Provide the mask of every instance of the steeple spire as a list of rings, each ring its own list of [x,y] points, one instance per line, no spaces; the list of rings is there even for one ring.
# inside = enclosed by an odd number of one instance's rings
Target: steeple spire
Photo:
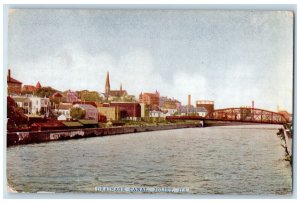
[[[109,76],[109,72],[107,71],[106,79],[105,88],[105,93],[108,95],[110,91],[110,83]]]

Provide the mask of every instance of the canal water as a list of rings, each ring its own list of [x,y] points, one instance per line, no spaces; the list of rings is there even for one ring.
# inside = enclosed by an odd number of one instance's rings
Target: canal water
[[[95,192],[95,186],[126,187],[160,187],[189,188],[188,194],[229,194],[268,195],[276,194],[283,195],[292,193],[292,170],[290,164],[284,160],[284,149],[280,146],[281,142],[276,133],[279,126],[265,126],[237,126],[181,129],[140,133],[112,136],[53,142],[10,147],[7,150],[7,181],[9,186],[20,192],[36,192],[40,191],[53,192]]]

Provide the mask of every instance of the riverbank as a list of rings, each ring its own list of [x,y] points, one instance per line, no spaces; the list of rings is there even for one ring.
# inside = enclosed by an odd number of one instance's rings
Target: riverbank
[[[100,128],[90,128],[80,129],[60,130],[42,131],[24,132],[13,132],[7,133],[7,146],[37,143],[53,141],[62,140],[75,139],[91,137],[106,136],[118,135],[123,134],[143,132],[151,131],[166,130],[186,128],[190,128],[201,127],[201,124],[167,124],[163,125],[143,126],[124,126],[120,127]]]

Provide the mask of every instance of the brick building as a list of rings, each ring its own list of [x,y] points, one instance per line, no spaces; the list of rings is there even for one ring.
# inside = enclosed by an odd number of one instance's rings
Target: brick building
[[[112,102],[111,104],[110,102],[110,107],[116,107],[117,111],[120,111],[120,118],[123,119],[131,119],[136,120],[140,118],[141,116],[141,107],[139,103],[133,102]]]
[[[19,81],[11,77],[11,73],[10,69],[8,69],[7,84],[7,91],[8,95],[17,94],[21,94],[22,88],[22,82]]]
[[[160,95],[158,91],[154,92],[156,93],[141,93],[139,96],[139,102],[144,104],[149,105],[151,110],[156,109],[160,108],[159,107],[160,101]]]

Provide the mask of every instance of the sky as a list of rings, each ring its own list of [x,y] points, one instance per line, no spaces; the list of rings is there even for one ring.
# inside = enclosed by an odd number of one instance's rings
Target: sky
[[[35,85],[39,80],[42,86],[50,86],[61,91],[68,90],[93,90],[104,93],[106,72],[109,70],[111,89],[119,89],[121,83],[128,93],[137,96],[142,92],[154,92],[158,90],[161,96],[166,96],[180,100],[183,104],[187,104],[188,94],[191,94],[193,104],[198,100],[213,100],[216,108],[223,108],[249,106],[255,100],[255,107],[275,111],[279,108],[292,112],[293,78],[293,13],[286,11],[261,11],[173,10],[111,10],[85,9],[14,9],[9,11],[8,36],[8,66],[11,70],[12,77],[28,85]]]

